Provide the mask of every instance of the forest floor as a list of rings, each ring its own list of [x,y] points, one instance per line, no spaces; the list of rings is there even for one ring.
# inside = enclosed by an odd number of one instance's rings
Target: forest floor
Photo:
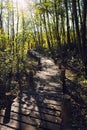
[[[59,69],[58,65],[59,64],[55,65],[53,60],[50,58],[43,56],[41,56],[42,69],[41,70],[37,70],[34,76],[34,80],[31,82],[29,82],[30,79],[24,74],[21,79],[18,88],[19,88],[18,93],[18,94],[12,101],[8,103],[6,108],[1,110],[0,113],[0,130],[6,130],[4,129],[11,130],[61,130],[87,130],[87,112],[86,101],[85,104],[83,99],[84,99],[85,87],[82,87],[81,84],[78,84],[79,80],[83,79],[77,75],[79,74],[74,69],[67,65],[66,72],[66,86],[68,91],[67,91],[64,95],[62,87],[63,88],[61,80],[61,69]],[[33,66],[34,67],[38,66],[37,65],[37,64]],[[26,67],[27,66],[28,68],[28,64],[24,66]]]

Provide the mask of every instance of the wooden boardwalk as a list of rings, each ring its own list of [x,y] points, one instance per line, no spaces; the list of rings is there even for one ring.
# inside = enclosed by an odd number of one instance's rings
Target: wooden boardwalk
[[[34,83],[32,86],[28,85],[25,86],[21,91],[20,95],[15,99],[14,99],[13,103],[10,103],[7,109],[3,110],[3,114],[1,111],[0,116],[0,130],[40,130],[60,130],[62,118],[61,120],[61,106],[63,93],[62,92],[62,88],[59,76],[60,76],[60,73],[57,66],[55,65],[51,59],[48,59],[44,57],[41,59],[42,65],[42,70],[37,72],[34,78]]]

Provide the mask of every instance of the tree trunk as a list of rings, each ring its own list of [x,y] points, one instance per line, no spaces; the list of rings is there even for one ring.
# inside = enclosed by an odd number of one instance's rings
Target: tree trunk
[[[0,28],[2,34],[3,31],[3,25],[2,16],[2,12],[3,0],[1,0],[1,4],[0,2],[1,6],[0,17]]]
[[[56,37],[59,47],[61,47],[59,34],[59,21],[58,8],[57,2],[58,1],[54,0],[54,5],[55,11],[56,23],[56,30],[55,28],[56,33]]]
[[[49,35],[51,46],[53,42],[52,36],[50,24],[50,21],[48,11],[45,13],[47,14],[47,18],[49,31],[50,37]]]
[[[68,6],[68,1],[67,0],[63,1],[65,2],[66,16],[67,22],[67,41],[69,45],[69,49],[70,47],[70,30],[69,19]]]
[[[86,51],[87,51],[86,38],[86,26],[87,12],[87,0],[84,0],[84,1],[83,5],[84,3],[83,10],[83,18],[82,31],[82,48],[83,56],[83,60],[85,67],[85,71],[86,77],[87,79],[87,55]]]
[[[49,49],[51,50],[51,47],[48,35],[48,33],[46,25],[46,21],[45,12],[43,15],[44,27],[46,32],[46,36]]]
[[[77,13],[76,0],[72,0],[72,5],[74,17],[75,22],[76,30],[77,37],[78,45],[79,52],[82,58],[81,44],[81,38],[79,28],[79,23]]]
[[[9,21],[10,23],[9,18],[9,6],[8,9],[8,45],[9,43]],[[8,4],[9,2],[9,0],[8,0]]]

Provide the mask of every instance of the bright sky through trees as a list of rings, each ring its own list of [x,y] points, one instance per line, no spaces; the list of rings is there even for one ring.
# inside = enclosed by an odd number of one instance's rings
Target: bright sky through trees
[[[31,14],[34,10],[34,5],[33,7],[34,3],[32,0],[18,0],[18,5],[20,10],[24,9],[23,10],[23,11],[26,15],[28,12],[28,16],[30,11]]]
[[[24,0],[18,0],[18,5],[20,9],[21,9],[26,6],[26,1]]]

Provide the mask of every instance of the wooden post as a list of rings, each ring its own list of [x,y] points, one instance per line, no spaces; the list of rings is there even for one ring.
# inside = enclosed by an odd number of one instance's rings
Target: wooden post
[[[69,128],[71,124],[72,115],[72,111],[71,107],[72,109],[71,104],[71,99],[69,95],[64,95],[62,101],[62,127],[66,129],[67,128]]]
[[[5,109],[1,109],[0,111],[0,115],[3,115],[1,116],[0,117],[0,123],[3,124],[4,117],[5,113]],[[0,130],[1,130],[1,124],[0,126]]]
[[[66,85],[66,80],[65,71],[65,67],[61,69],[61,78],[63,90],[63,93],[66,93],[67,92]]]
[[[41,72],[42,68],[42,65],[40,57],[38,60],[38,68]]]
[[[58,58],[54,58],[54,62],[56,66],[58,62]]]
[[[12,102],[12,97],[11,93],[7,93],[6,96],[6,101],[7,99],[6,103],[6,107],[5,114],[4,118],[3,123],[8,123],[10,120],[10,115]]]
[[[29,82],[30,86],[33,86],[34,80],[34,75],[32,69],[29,73]]]
[[[59,62],[59,69],[61,69],[61,62]]]

